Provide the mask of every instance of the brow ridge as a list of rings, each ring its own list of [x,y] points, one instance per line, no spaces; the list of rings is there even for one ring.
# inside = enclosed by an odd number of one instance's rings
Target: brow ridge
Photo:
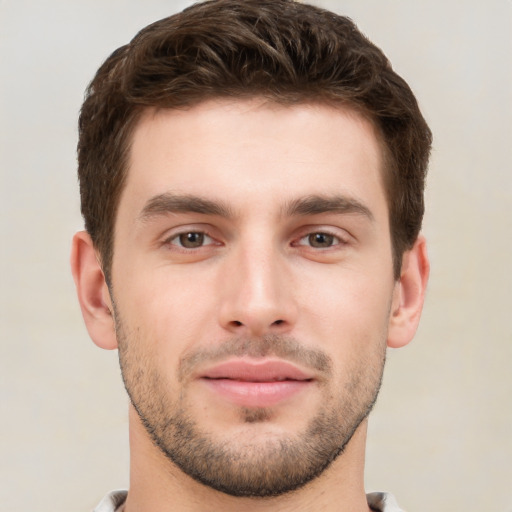
[[[168,192],[156,195],[149,199],[144,206],[138,218],[143,221],[148,220],[153,217],[158,216],[175,213],[195,213],[209,215],[217,215],[223,217],[229,218],[233,217],[233,213],[227,204],[220,201],[215,201],[193,195],[186,194],[182,195]]]
[[[221,200],[212,200],[189,194],[177,194],[166,192],[152,197],[145,204],[139,216],[140,220],[145,221],[155,217],[175,213],[195,213],[207,215],[214,215],[226,218],[233,218],[234,214],[231,208]],[[295,199],[287,203],[283,209],[283,215],[288,217],[316,215],[327,213],[350,214],[357,214],[362,215],[373,221],[374,217],[370,209],[357,199],[341,195],[326,196],[322,195],[308,195],[308,196]]]
[[[286,216],[302,216],[315,215],[327,213],[352,214],[358,214],[367,217],[369,220],[374,221],[374,215],[368,207],[358,200],[351,197],[340,195],[325,196],[321,195],[310,195],[305,197],[300,198],[290,201],[286,206],[284,212]]]

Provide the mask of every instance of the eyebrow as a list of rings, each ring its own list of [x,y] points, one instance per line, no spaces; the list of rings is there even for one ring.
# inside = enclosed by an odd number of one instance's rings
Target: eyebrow
[[[214,215],[226,218],[232,218],[236,216],[228,205],[218,200],[214,201],[193,195],[183,195],[171,193],[163,193],[152,197],[146,203],[139,216],[139,220],[145,221],[158,216],[175,213],[195,213],[207,215]],[[359,201],[353,198],[340,195],[327,196],[319,195],[311,195],[290,201],[282,210],[283,216],[300,216],[317,215],[326,213],[349,214],[357,214],[362,215],[373,221],[374,217],[370,209]]]
[[[350,214],[358,214],[367,217],[369,221],[374,221],[374,216],[370,209],[357,199],[341,195],[326,196],[318,195],[311,195],[306,197],[297,199],[289,202],[284,210],[285,215],[290,216],[300,216],[315,215],[327,213]]]
[[[144,221],[151,219],[153,217],[160,216],[172,213],[195,213],[209,215],[215,215],[223,217],[230,218],[234,216],[232,211],[227,205],[220,201],[214,201],[192,195],[179,195],[171,193],[163,193],[150,198],[146,203],[139,216],[139,220]]]

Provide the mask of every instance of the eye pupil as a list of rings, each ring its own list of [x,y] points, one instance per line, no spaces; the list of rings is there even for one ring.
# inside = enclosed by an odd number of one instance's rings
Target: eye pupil
[[[193,248],[202,246],[204,242],[204,234],[197,232],[190,232],[188,233],[184,233],[179,236],[179,240],[181,245],[186,248]]]
[[[332,246],[334,242],[334,236],[326,233],[314,233],[309,235],[309,242],[312,247],[323,248]]]

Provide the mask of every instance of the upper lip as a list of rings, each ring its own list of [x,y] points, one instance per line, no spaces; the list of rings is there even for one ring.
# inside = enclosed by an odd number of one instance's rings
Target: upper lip
[[[207,369],[200,374],[200,378],[215,379],[227,379],[250,382],[268,382],[290,380],[302,381],[311,380],[313,376],[302,370],[290,362],[282,360],[256,359],[238,359],[225,361]]]

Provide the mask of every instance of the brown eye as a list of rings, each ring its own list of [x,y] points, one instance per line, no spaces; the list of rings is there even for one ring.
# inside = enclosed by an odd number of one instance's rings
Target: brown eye
[[[308,235],[307,239],[310,246],[316,248],[328,248],[334,245],[336,237],[327,233],[313,233]]]
[[[205,237],[204,233],[198,232],[189,232],[180,234],[177,238],[180,246],[190,249],[201,247],[204,243]]]

